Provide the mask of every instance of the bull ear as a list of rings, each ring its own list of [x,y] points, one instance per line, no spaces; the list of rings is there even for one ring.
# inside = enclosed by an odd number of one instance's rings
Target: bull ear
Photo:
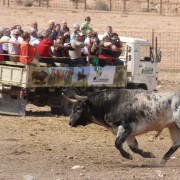
[[[80,96],[76,94],[75,97],[77,100],[83,100],[84,101],[88,99],[88,97],[86,96]]]
[[[74,104],[78,101],[76,99],[72,99],[67,96],[63,93],[62,94],[62,95],[69,103]]]

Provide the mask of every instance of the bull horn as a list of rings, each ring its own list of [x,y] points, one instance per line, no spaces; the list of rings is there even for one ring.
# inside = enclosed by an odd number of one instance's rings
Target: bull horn
[[[76,99],[72,99],[67,96],[63,93],[62,94],[62,95],[69,103],[74,104],[78,101]]]
[[[89,98],[86,96],[80,96],[76,94],[75,97],[77,100],[87,100]]]

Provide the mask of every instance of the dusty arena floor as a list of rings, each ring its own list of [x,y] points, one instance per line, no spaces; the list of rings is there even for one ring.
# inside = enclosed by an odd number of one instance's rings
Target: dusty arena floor
[[[131,152],[125,143],[125,147],[133,156],[133,160],[126,160],[120,156],[114,145],[115,137],[108,131],[102,127],[95,125],[90,125],[85,127],[71,128],[68,126],[69,117],[56,117],[51,115],[49,107],[42,108],[38,108],[32,105],[27,105],[27,117],[18,117],[1,115],[0,126],[0,180],[19,180],[27,177],[38,180],[140,180],[157,180],[161,179],[170,180],[176,180],[180,179],[180,149],[175,153],[164,167],[159,166],[159,162],[164,153],[168,150],[171,144],[169,137],[168,131],[164,130],[160,136],[155,140],[153,139],[155,132],[144,135],[138,137],[139,144],[142,149],[153,152],[157,157],[154,159],[145,159]],[[111,14],[109,15],[101,13],[89,13],[93,20],[94,18],[93,26],[103,32],[104,28],[109,24],[118,29],[119,28],[135,30],[142,29],[146,30],[155,26],[158,30],[165,29],[169,31],[176,29],[179,32],[180,22],[178,17],[150,16],[145,20],[142,16],[138,16],[123,17],[119,14]],[[24,9],[24,10],[5,9],[0,11],[2,11],[0,20],[1,26],[9,27],[15,24],[22,24],[26,29],[33,20],[37,20],[40,24],[41,28],[46,26],[49,19],[53,19],[58,20],[67,19],[69,23],[82,21],[87,14],[86,12],[76,13],[71,12],[65,13],[53,12],[41,10]],[[166,81],[159,84],[159,90],[171,90],[180,89],[180,84],[171,83]],[[117,25],[118,18],[122,18],[121,26]]]
[[[144,159],[130,151],[125,143],[125,147],[133,156],[134,160],[127,160],[121,157],[115,147],[114,144],[115,137],[108,131],[104,128],[96,125],[89,125],[85,127],[72,128],[68,125],[69,117],[56,117],[51,115],[49,108],[44,108],[40,109],[29,104],[26,117],[1,116],[0,127],[1,127],[0,136],[0,148],[1,146],[0,157],[1,161],[0,166],[0,179],[9,180],[17,180],[21,179],[25,176],[31,176],[38,180],[82,180],[86,179],[93,180],[110,180],[153,179],[167,179],[178,180],[180,176],[180,155],[179,150],[175,153],[164,167],[159,166],[159,162],[162,156],[169,148],[171,143],[169,136],[168,131],[164,130],[162,134],[155,140],[153,138],[156,133],[154,132],[144,135],[138,137],[139,144],[142,149],[153,152],[157,157],[154,159]]]

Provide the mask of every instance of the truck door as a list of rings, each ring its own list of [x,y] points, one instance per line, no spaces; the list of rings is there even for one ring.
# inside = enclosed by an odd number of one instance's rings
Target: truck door
[[[151,91],[156,89],[157,81],[157,75],[158,71],[157,66],[157,62],[153,59],[155,58],[152,51],[151,47],[148,45],[139,45],[139,63],[136,64],[139,64],[138,71],[138,78],[139,82],[145,83],[147,87],[147,89]]]

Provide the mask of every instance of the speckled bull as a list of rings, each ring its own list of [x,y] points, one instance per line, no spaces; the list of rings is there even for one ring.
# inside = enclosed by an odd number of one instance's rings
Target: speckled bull
[[[115,142],[115,146],[123,157],[128,159],[132,159],[131,155],[123,149],[123,143],[127,142],[128,145],[133,152],[138,154],[145,158],[154,158],[155,156],[150,152],[146,152],[141,149],[139,149],[137,140],[136,140],[135,136],[146,133],[150,131],[161,131],[165,128],[169,128],[170,136],[172,141],[172,145],[168,151],[164,155],[161,161],[162,164],[167,162],[171,155],[179,148],[180,144],[180,91],[172,92],[149,92],[141,90],[128,90],[123,89],[119,90],[109,90],[100,92],[96,92],[88,96],[78,97],[71,115],[69,125],[73,127],[80,125],[86,125],[90,123],[95,123],[105,127],[110,130],[113,134],[117,135]]]

